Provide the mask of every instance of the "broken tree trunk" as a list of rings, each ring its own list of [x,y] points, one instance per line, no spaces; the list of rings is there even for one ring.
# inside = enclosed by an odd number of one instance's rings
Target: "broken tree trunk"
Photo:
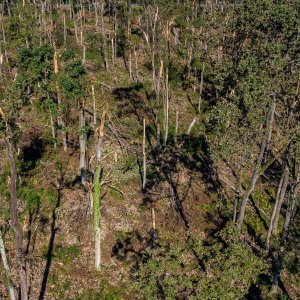
[[[93,225],[94,231],[95,253],[95,268],[100,271],[101,265],[101,242],[100,213],[101,191],[101,146],[104,134],[105,112],[102,113],[100,126],[97,131],[98,139],[96,149],[96,165],[94,177],[94,188],[93,211]]]
[[[10,298],[11,300],[15,300],[16,299],[12,282],[10,274],[10,271],[7,258],[4,244],[2,236],[2,232],[0,230],[0,252],[3,264],[5,274],[5,278],[7,283],[10,296]]]

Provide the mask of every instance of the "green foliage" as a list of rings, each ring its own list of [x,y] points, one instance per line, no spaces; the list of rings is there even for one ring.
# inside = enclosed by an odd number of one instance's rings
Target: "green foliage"
[[[24,94],[26,94],[28,85],[34,89],[31,93],[35,93],[36,96],[43,99],[48,97],[49,93],[53,92],[53,86],[52,81],[54,72],[53,67],[53,58],[54,50],[52,46],[48,44],[46,44],[36,48],[21,48],[18,54],[17,61],[17,65],[19,72],[15,82],[13,86],[13,90],[18,93],[19,97],[24,98]],[[27,94],[26,97],[31,96]]]
[[[192,295],[193,287],[193,276],[187,276],[188,273],[192,274],[197,272],[197,265],[193,260],[190,253],[186,252],[176,244],[160,240],[160,246],[156,249],[150,249],[145,256],[145,263],[140,263],[138,269],[134,274],[136,282],[135,287],[141,291],[145,299],[155,299],[159,298],[170,299],[174,299],[180,295]]]
[[[77,245],[72,245],[68,246],[59,246],[55,248],[54,255],[55,259],[62,261],[67,264],[69,264],[73,262],[76,257],[80,254],[81,250],[79,246]]]
[[[49,188],[49,189],[36,188],[36,187],[30,184],[26,185],[21,185],[18,189],[18,197],[23,200],[26,204],[26,208],[29,210],[33,209],[37,210],[43,202],[44,203],[51,204],[55,204],[57,200],[57,196],[55,190]]]
[[[230,226],[220,231],[217,236],[219,240],[208,247],[206,254],[203,259],[207,273],[200,281],[198,284],[198,294],[201,299],[240,299],[247,294],[250,286],[255,283],[258,277],[261,273],[266,272],[267,266],[262,259],[258,257],[245,245],[240,241],[238,233],[234,226]]]
[[[85,90],[87,82],[85,76],[85,70],[80,60],[75,60],[70,62],[65,66],[64,71],[60,73],[58,77],[58,81],[60,89],[66,98],[75,101],[73,100],[78,100],[84,97],[85,93]]]
[[[61,55],[60,57],[62,61],[65,61],[63,62],[70,60],[75,59],[76,55],[75,49],[71,47],[68,47]]]
[[[125,173],[133,169],[137,164],[137,160],[136,155],[132,154],[134,153],[129,153],[127,156],[123,157],[122,162],[121,170]]]
[[[109,194],[116,200],[120,202],[124,201],[124,197],[120,192],[113,188],[110,188],[109,190]]]
[[[119,287],[114,286],[109,283],[107,279],[103,278],[104,279],[100,279],[99,286],[99,288],[97,289],[88,288],[84,289],[85,290],[81,292],[76,294],[76,300],[86,299],[93,300],[103,299],[104,300],[119,300],[123,299],[121,295],[121,291]]]
[[[74,245],[65,245],[67,246],[61,245],[55,245],[54,249],[52,254],[55,260],[62,262],[66,265],[70,265],[73,263],[74,259],[80,255],[81,251],[81,247],[76,244],[72,244]],[[46,260],[48,253],[48,246],[44,247],[43,246],[42,253],[43,255]]]
[[[167,299],[174,299],[180,295],[184,295],[190,299],[240,299],[247,294],[249,287],[256,282],[258,275],[266,271],[267,265],[259,258],[245,245],[239,239],[238,234],[234,226],[228,226],[217,234],[216,238],[207,245],[204,246],[200,240],[191,234],[188,243],[182,243],[177,239],[175,240],[171,237],[159,240],[157,248],[148,250],[144,255],[143,262],[140,262],[137,269],[134,273],[136,280],[136,288],[142,291],[143,297],[150,299],[162,298]],[[202,268],[196,261],[201,260]]]

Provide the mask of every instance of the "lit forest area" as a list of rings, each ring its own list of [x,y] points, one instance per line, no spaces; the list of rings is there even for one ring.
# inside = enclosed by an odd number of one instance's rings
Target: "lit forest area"
[[[300,0],[15,0],[2,0],[0,22],[0,299],[92,299],[221,299],[300,299],[300,105],[299,100],[300,78]]]

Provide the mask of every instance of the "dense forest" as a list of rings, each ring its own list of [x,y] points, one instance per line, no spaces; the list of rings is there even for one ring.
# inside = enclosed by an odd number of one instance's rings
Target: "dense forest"
[[[108,299],[300,299],[300,50],[300,0],[23,0],[2,0],[0,8],[0,299]]]

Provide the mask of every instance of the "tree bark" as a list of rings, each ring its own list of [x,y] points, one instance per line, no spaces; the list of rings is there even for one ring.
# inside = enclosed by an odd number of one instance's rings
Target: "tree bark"
[[[6,279],[11,300],[15,300],[16,299],[13,286],[12,283],[10,273],[10,271],[7,258],[4,244],[1,231],[0,232],[0,252],[2,260]]]
[[[278,188],[275,202],[271,218],[267,236],[267,249],[269,249],[271,235],[273,234],[277,234],[277,227],[281,208],[286,192],[287,187],[289,179],[289,170],[287,166],[286,165],[282,174]]]
[[[146,148],[145,150],[146,146],[146,130],[145,117],[143,120],[143,143],[142,147],[143,155],[143,179],[142,188],[144,191],[146,184]]]
[[[96,101],[94,87],[94,85],[92,85],[92,89],[93,105],[93,124],[96,129],[97,121],[97,114]]]
[[[85,124],[84,107],[84,103],[82,103],[80,104],[79,115],[79,134],[80,154],[80,168],[81,184],[85,186],[87,181],[86,176],[86,131]]]
[[[169,78],[168,66],[166,66],[165,77],[166,75],[165,82],[165,118],[165,126],[164,141],[164,145],[166,146],[168,138],[169,124]]]
[[[283,184],[280,195],[277,207],[276,208],[274,221],[273,225],[273,229],[272,234],[277,234],[278,228],[278,224],[280,213],[281,208],[284,200],[287,188],[289,181],[289,172],[288,168],[286,168],[284,178]]]
[[[284,171],[282,174],[277,190],[274,207],[272,213],[272,214],[268,231],[267,235],[266,248],[269,249],[270,239],[273,230],[273,226],[276,210],[277,205],[278,207],[278,203],[281,192],[282,187],[285,173],[285,168]]]
[[[202,99],[203,87],[204,79],[205,63],[203,60],[202,67],[201,75],[200,84],[199,96],[198,103],[198,111],[199,113],[201,109]]]
[[[10,187],[10,202],[11,222],[15,235],[15,242],[17,253],[17,260],[19,276],[20,286],[20,290],[21,300],[27,300],[28,298],[27,278],[26,271],[26,266],[25,257],[23,249],[23,231],[21,226],[18,220],[18,210],[17,187],[17,171],[15,161],[14,153],[13,136],[11,126],[7,121],[6,126],[6,145],[7,153],[9,161],[10,173],[10,179],[9,183]]]
[[[103,112],[101,119],[101,124],[97,131],[98,137],[98,141],[96,149],[96,167],[94,177],[94,188],[93,211],[93,225],[94,231],[95,253],[95,266],[96,270],[100,270],[101,266],[101,238],[100,217],[100,213],[101,191],[101,177],[100,179],[101,173],[101,146],[104,134],[105,112]]]
[[[281,238],[281,245],[279,251],[274,254],[278,257],[275,257],[276,261],[275,264],[273,277],[271,290],[270,292],[271,296],[277,293],[280,277],[282,267],[282,263],[284,259],[286,251],[286,246],[288,243],[288,233],[290,229],[291,222],[294,216],[296,203],[297,199],[298,193],[297,187],[300,181],[300,173],[299,164],[296,164],[296,177],[293,181],[290,193],[289,194],[289,198],[288,207],[286,212],[284,225],[283,232]]]
[[[255,188],[256,183],[259,176],[259,170],[260,170],[268,140],[270,133],[271,130],[272,132],[272,123],[274,119],[274,116],[276,105],[275,97],[274,96],[271,106],[270,110],[267,117],[266,126],[266,130],[265,135],[261,144],[259,156],[257,160],[256,165],[253,171],[251,182],[250,186],[249,187],[246,191],[243,197],[238,217],[237,226],[238,229],[241,229],[244,219],[245,211],[250,195],[251,195]]]

